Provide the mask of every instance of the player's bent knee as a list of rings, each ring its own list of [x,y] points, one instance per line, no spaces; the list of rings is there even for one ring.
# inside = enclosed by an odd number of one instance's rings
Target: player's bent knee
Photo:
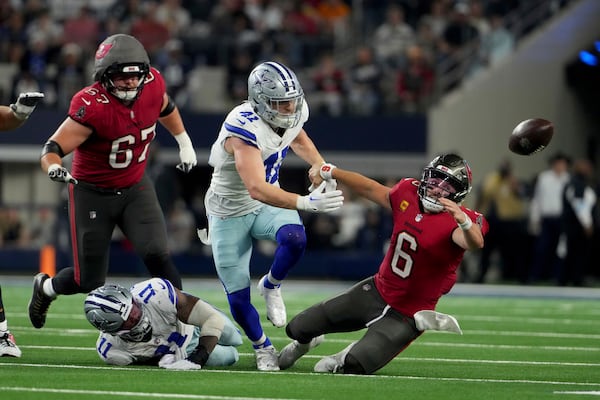
[[[206,363],[207,366],[227,366],[235,364],[239,359],[239,354],[236,348],[231,346],[225,346],[217,345],[211,353]]]
[[[284,245],[290,248],[298,249],[296,250],[300,251],[304,251],[307,241],[306,234],[303,226],[301,225],[290,224],[282,226],[278,231],[276,237],[277,241],[280,245]]]
[[[347,354],[347,355],[344,362],[343,372],[346,374],[357,374],[361,375],[367,373],[363,367],[360,363],[355,357],[350,354]]]

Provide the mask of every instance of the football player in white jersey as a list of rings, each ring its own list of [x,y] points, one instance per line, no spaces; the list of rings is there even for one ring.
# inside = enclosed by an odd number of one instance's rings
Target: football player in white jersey
[[[242,343],[242,336],[230,319],[217,309],[200,299],[176,288],[167,280],[159,278],[153,278],[138,283],[127,289],[119,285],[109,284],[100,287],[89,293],[84,302],[84,308],[87,320],[101,332],[96,343],[96,349],[101,359],[109,364],[118,365],[141,364],[157,365],[163,368],[181,370],[200,369],[204,366],[226,366],[234,364],[240,358],[236,347]]]
[[[278,182],[279,170],[289,149],[311,166],[320,166],[325,161],[303,127],[309,116],[309,111],[301,85],[293,71],[278,62],[268,61],[257,65],[250,74],[248,80],[248,101],[236,106],[227,116],[211,149],[209,164],[214,168],[210,186],[206,194],[205,202],[209,223],[208,237],[204,236],[204,243],[211,243],[217,273],[225,288],[233,317],[253,343],[256,355],[257,369],[265,371],[279,370],[276,350],[263,331],[257,311],[251,303],[250,296],[251,283],[249,266],[253,239],[277,241],[277,249],[269,272],[261,278],[258,284],[259,293],[265,298],[268,319],[278,328],[286,325],[286,310],[280,291],[280,284],[303,254],[306,246],[306,234],[297,210],[316,212],[328,212],[343,206],[342,192],[331,187],[326,192],[324,184],[304,196],[281,189]]]

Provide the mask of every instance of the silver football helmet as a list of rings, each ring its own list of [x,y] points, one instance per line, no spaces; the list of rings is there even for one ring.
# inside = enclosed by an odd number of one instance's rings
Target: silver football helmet
[[[148,55],[142,44],[137,39],[132,36],[124,34],[115,34],[105,39],[99,46],[95,54],[94,72],[93,77],[95,81],[100,81],[107,91],[122,101],[133,101],[138,97],[143,87],[145,79],[149,73],[150,69],[150,63]],[[127,74],[136,74],[139,78],[139,84],[136,88],[116,87],[112,79],[118,75],[125,75]]]
[[[471,189],[472,185],[472,175],[471,170],[467,162],[461,157],[452,153],[438,156],[433,160],[424,168],[418,191],[421,202],[425,210],[435,213],[442,211],[444,207],[438,200],[439,197],[445,197],[457,203],[462,202]],[[432,194],[436,190],[437,195]]]
[[[248,78],[248,99],[257,114],[271,126],[281,128],[288,129],[297,126],[300,121],[304,99],[304,93],[299,81],[294,72],[282,64],[272,61],[268,61],[260,64],[253,69]]]
[[[144,311],[144,307],[135,301],[130,291],[120,285],[111,284],[100,287],[90,292],[84,302],[84,310],[87,319],[94,327],[103,332],[116,335],[127,341],[133,341],[135,342],[146,341],[150,339],[152,331],[150,320]]]

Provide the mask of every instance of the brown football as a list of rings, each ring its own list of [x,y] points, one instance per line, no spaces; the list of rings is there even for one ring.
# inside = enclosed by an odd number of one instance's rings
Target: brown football
[[[533,118],[522,121],[514,128],[509,140],[508,146],[511,151],[520,155],[531,155],[541,151],[550,143],[554,132],[554,127],[551,121],[540,118]]]

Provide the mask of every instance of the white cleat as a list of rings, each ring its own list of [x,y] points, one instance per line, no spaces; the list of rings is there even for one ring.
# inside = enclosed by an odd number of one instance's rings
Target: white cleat
[[[260,280],[257,286],[260,295],[264,297],[267,309],[267,319],[276,327],[281,327],[285,326],[287,321],[286,308],[281,295],[281,291],[279,287],[272,289],[267,288],[263,285],[267,278],[267,274],[260,279]]]
[[[314,368],[314,372],[329,373],[342,373],[345,360],[346,357],[351,348],[353,347],[356,342],[353,342],[348,346],[341,351],[333,355],[324,357],[316,364]]]
[[[14,337],[10,332],[6,332],[4,335],[0,336],[0,357],[14,357],[18,358],[21,357],[22,352],[16,344]]]
[[[257,369],[260,371],[278,371],[280,370],[276,348],[273,345],[253,350],[255,350]]]
[[[324,335],[320,335],[312,339],[309,343],[305,344],[300,344],[296,339],[282,349],[279,355],[279,366],[281,370],[287,369],[294,365],[297,360],[309,351],[317,346],[322,343],[324,339]]]

